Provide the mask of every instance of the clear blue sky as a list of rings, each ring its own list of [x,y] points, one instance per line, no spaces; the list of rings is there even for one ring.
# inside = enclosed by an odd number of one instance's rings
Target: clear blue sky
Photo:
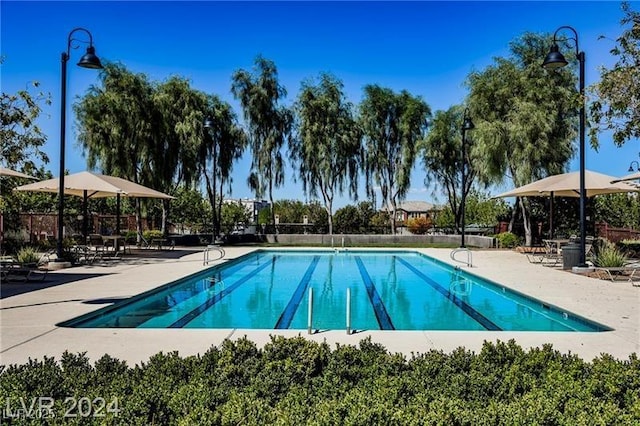
[[[1,53],[6,61],[1,67],[2,92],[12,93],[23,88],[31,81],[40,81],[42,90],[51,93],[53,104],[45,110],[38,123],[49,138],[45,148],[51,161],[47,167],[57,176],[59,163],[60,57],[66,46],[68,33],[75,27],[85,27],[91,31],[98,56],[104,60],[120,62],[133,72],[143,72],[159,82],[175,74],[190,79],[193,87],[219,96],[233,105],[242,123],[242,112],[230,93],[231,74],[239,68],[250,69],[257,54],[275,61],[281,82],[288,91],[287,104],[294,101],[303,79],[317,76],[321,72],[331,72],[343,81],[348,98],[356,104],[360,101],[363,85],[376,84],[422,96],[434,112],[463,102],[467,93],[464,82],[470,71],[484,69],[495,57],[508,55],[508,44],[525,31],[553,33],[560,25],[571,25],[578,31],[581,50],[586,52],[586,85],[594,83],[599,77],[598,66],[614,64],[609,51],[621,31],[619,22],[622,17],[620,2],[234,2],[20,2],[3,0],[0,4],[1,22]],[[82,48],[71,52],[68,73],[68,97],[66,166],[72,173],[86,170],[86,163],[77,144],[71,102],[97,81],[97,72],[73,66],[85,52]],[[602,136],[599,153],[588,149],[586,163],[588,169],[616,176],[625,175],[631,160],[638,159],[639,141],[630,141],[622,148],[616,148],[608,136]],[[418,163],[407,199],[442,203],[446,199],[423,185],[424,175]],[[245,182],[249,163],[247,158],[235,165],[233,197],[253,197]],[[293,182],[293,169],[288,168],[285,187],[277,190],[274,197],[305,199],[299,184]],[[570,165],[570,172],[579,169],[576,158]],[[336,203],[339,208],[350,200],[343,198]],[[364,186],[359,197],[364,199]],[[501,190],[512,187],[507,183]]]

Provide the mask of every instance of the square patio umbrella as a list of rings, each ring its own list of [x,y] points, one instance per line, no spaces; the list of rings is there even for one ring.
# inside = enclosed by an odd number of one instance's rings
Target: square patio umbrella
[[[15,177],[23,178],[28,179],[38,179],[35,177],[30,175],[10,169],[4,167],[0,167],[0,176]]]
[[[530,196],[540,196],[551,197],[550,216],[550,236],[553,232],[553,196],[572,197],[580,197],[580,174],[578,171],[550,176],[530,183],[495,196],[492,198],[500,198]],[[589,198],[598,195],[629,192],[636,192],[640,191],[640,187],[624,182],[613,182],[617,178],[588,170],[585,170],[585,184],[586,196]]]
[[[64,181],[64,195],[83,196],[85,211],[87,198],[94,198],[117,197],[117,227],[116,232],[119,233],[120,201],[120,196],[131,197],[168,199],[173,199],[174,197],[136,183],[117,177],[98,174],[86,171],[65,176]],[[14,190],[19,191],[26,191],[58,193],[59,187],[59,179],[55,178],[16,187]],[[84,213],[85,220],[83,224],[83,233],[86,237],[86,210]]]
[[[624,176],[620,178],[618,178],[612,181],[612,183],[625,182],[629,181],[638,180],[640,179],[640,172],[635,172],[635,173]]]

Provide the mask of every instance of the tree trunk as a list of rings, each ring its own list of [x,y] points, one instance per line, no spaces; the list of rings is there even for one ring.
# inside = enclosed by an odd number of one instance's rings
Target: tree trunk
[[[139,198],[135,198],[135,213],[136,219],[137,241],[137,245],[141,245],[142,243],[142,235],[143,231],[142,227],[141,206],[141,202]]]
[[[523,199],[519,197],[519,202],[521,207],[521,211],[523,218],[523,222],[525,234],[525,246],[532,246],[532,233],[531,228],[530,217],[528,214],[526,206]]]
[[[391,203],[391,221],[390,219],[391,225],[391,229],[392,235],[396,235],[396,205],[395,201],[391,200],[390,205]]]
[[[167,236],[168,234],[167,224],[168,218],[168,200],[164,199],[162,201],[162,216],[161,231],[163,236]]]

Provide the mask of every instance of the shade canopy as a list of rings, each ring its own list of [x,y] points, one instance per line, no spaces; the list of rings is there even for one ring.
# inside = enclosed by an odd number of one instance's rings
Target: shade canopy
[[[15,177],[23,178],[28,179],[37,179],[37,178],[14,170],[2,167],[0,167],[0,176]]]
[[[86,171],[65,176],[64,181],[64,191],[65,195],[84,196],[86,190],[89,198],[98,198],[113,197],[118,195],[126,197],[132,197],[170,199],[174,197],[152,189],[118,177],[96,174]],[[55,178],[17,187],[13,190],[22,191],[47,192],[58,193],[59,189],[59,179]]]
[[[567,173],[550,176],[495,196],[492,198],[499,198],[529,196],[545,196],[580,197],[580,172]],[[636,192],[640,190],[638,187],[624,182],[612,182],[617,178],[592,171],[585,170],[585,181],[586,197],[605,194],[631,192]]]
[[[613,180],[612,183],[624,182],[625,181],[639,180],[640,178],[640,172],[635,172],[635,173],[624,176]]]

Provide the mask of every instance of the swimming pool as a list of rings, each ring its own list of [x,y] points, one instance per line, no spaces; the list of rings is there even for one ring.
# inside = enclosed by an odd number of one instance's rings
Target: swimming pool
[[[347,321],[347,292],[351,295],[349,305],[351,328],[357,330],[439,330],[542,331],[608,331],[606,327],[539,300],[535,299],[413,251],[351,250],[347,251],[311,250],[258,250],[239,258],[213,267],[111,306],[58,325],[83,328],[107,327],[120,328],[235,328],[258,329],[307,329],[309,314],[309,292],[313,292],[312,305],[312,328],[320,330],[346,329]]]

